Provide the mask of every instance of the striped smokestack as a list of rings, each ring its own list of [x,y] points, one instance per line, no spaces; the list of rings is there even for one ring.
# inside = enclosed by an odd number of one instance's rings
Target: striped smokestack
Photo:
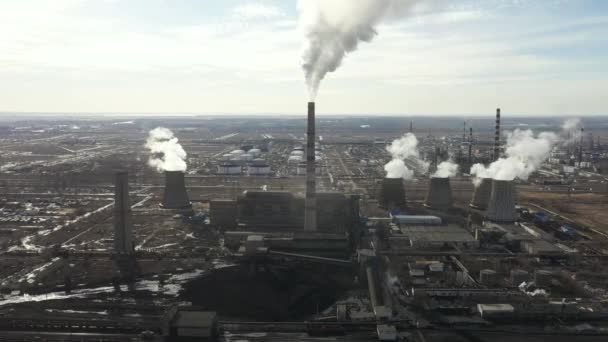
[[[499,158],[500,150],[500,108],[497,108],[496,111],[495,135],[494,151],[493,160],[495,161]]]
[[[308,105],[307,141],[306,156],[307,156],[306,171],[306,188],[305,211],[305,230],[310,231],[316,231],[316,190],[315,173],[316,169],[315,160],[315,142],[316,138],[315,129],[315,102],[309,102]]]

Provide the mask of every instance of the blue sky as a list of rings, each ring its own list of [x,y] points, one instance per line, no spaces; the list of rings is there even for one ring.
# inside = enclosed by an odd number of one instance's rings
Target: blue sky
[[[0,0],[0,111],[34,112],[245,113],[299,113],[304,111],[307,95],[300,63],[302,36],[297,27],[296,0]],[[323,82],[317,99],[320,112],[346,114],[430,114],[453,115],[490,113],[500,105],[505,113],[539,115],[587,115],[608,114],[604,109],[608,80],[608,0],[420,0],[410,16],[381,24],[376,39],[348,56],[342,67]]]

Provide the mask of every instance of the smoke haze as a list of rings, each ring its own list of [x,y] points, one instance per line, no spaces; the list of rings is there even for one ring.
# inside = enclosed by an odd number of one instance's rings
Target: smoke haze
[[[513,180],[516,178],[523,180],[527,180],[530,175],[540,167],[545,160],[549,157],[552,150],[556,145],[568,143],[574,139],[579,135],[578,131],[570,132],[575,128],[580,126],[580,120],[576,119],[572,119],[566,121],[562,126],[563,131],[559,134],[551,132],[542,132],[536,135],[530,130],[516,130],[507,134],[505,157],[500,158],[486,167],[482,164],[476,164],[471,167],[470,173],[478,178],[491,178],[499,180]],[[568,139],[566,132],[574,133]]]
[[[409,13],[412,7],[418,1],[412,0],[298,0],[299,26],[305,38],[302,57],[302,64],[311,100],[315,99],[320,83],[329,72],[334,72],[341,64],[346,54],[356,50],[360,42],[370,42],[377,33],[376,28],[379,23],[385,19],[402,17]]]
[[[179,143],[171,130],[162,127],[158,127],[150,131],[145,146],[151,153],[148,163],[150,166],[156,168],[159,172],[170,171],[186,171],[187,165],[185,160],[187,155],[185,151]]]
[[[450,161],[443,161],[437,166],[437,170],[436,171],[431,177],[439,177],[441,178],[452,177],[456,175],[458,171],[459,167],[458,165]]]
[[[400,138],[393,141],[386,149],[391,154],[392,160],[384,166],[384,168],[387,174],[386,178],[396,178],[411,179],[414,175],[414,171],[408,168],[404,161],[406,158],[418,164],[418,165],[425,173],[428,168],[428,163],[421,160],[418,148],[418,141],[415,135],[411,133],[407,133]]]

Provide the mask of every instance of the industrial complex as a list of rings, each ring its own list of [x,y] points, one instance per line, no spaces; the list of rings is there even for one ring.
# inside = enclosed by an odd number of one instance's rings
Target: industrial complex
[[[17,119],[0,123],[0,340],[14,341],[458,341],[604,341],[608,340],[608,146],[608,125],[592,117],[564,130],[559,121],[501,117],[500,109],[486,118],[446,119],[317,116],[314,101],[307,105],[307,117],[261,118],[129,118]],[[516,129],[524,124],[535,131],[555,132],[546,154],[521,153],[517,148],[520,135],[533,143],[550,133],[539,136]]]

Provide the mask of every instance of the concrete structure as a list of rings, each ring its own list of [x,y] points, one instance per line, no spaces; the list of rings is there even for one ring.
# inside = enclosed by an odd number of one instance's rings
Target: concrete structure
[[[316,207],[316,185],[315,174],[316,170],[315,163],[315,103],[309,101],[308,106],[307,142],[306,152],[307,164],[306,187],[305,212],[304,229],[308,231],[316,231],[317,227],[316,218],[317,220]]]
[[[427,194],[424,205],[429,208],[442,210],[446,209],[451,208],[453,204],[452,193],[448,177],[431,177],[430,182]]]
[[[495,134],[494,151],[493,156],[493,160],[496,161],[500,156],[500,120],[501,120],[500,116],[501,116],[500,112],[500,108],[496,108],[496,117]]]
[[[484,269],[480,271],[479,280],[480,283],[487,286],[493,286],[498,285],[499,281],[499,277],[496,271],[489,269]]]
[[[379,206],[390,211],[399,210],[404,210],[407,206],[406,202],[405,189],[404,183],[402,178],[384,178],[382,182],[379,194]]]
[[[486,210],[491,196],[492,184],[492,178],[482,178],[479,184],[475,187],[472,199],[470,203],[470,207],[481,210]]]
[[[513,181],[497,180],[492,180],[492,189],[489,204],[488,202],[488,207],[485,213],[485,217],[491,221],[496,222],[513,222],[517,220],[517,213],[515,209],[515,186]]]
[[[528,282],[530,277],[529,272],[526,271],[522,269],[514,269],[510,271],[510,281],[513,286],[518,286],[524,282]]]
[[[180,171],[165,171],[165,186],[163,198],[160,206],[164,209],[191,209],[191,204],[189,200],[185,185],[184,172]]]
[[[237,206],[235,200],[211,200],[209,207],[210,223],[214,225],[228,228],[232,228],[236,226],[237,218]]]
[[[463,228],[457,225],[445,225],[443,226],[406,226],[400,228],[403,235],[408,236],[411,242],[412,248],[440,248],[446,245],[458,246],[460,248],[469,248],[478,246],[478,241],[467,231]]]
[[[173,307],[164,314],[163,319],[162,331],[165,341],[214,341],[218,335],[218,321],[216,312],[203,311],[195,307]]]
[[[114,198],[115,202],[113,219],[114,223],[114,249],[116,253],[125,254],[131,254],[134,252],[133,233],[131,218],[131,208],[129,196],[128,175],[127,171],[120,171],[115,174],[114,184],[115,186],[115,194]]]

